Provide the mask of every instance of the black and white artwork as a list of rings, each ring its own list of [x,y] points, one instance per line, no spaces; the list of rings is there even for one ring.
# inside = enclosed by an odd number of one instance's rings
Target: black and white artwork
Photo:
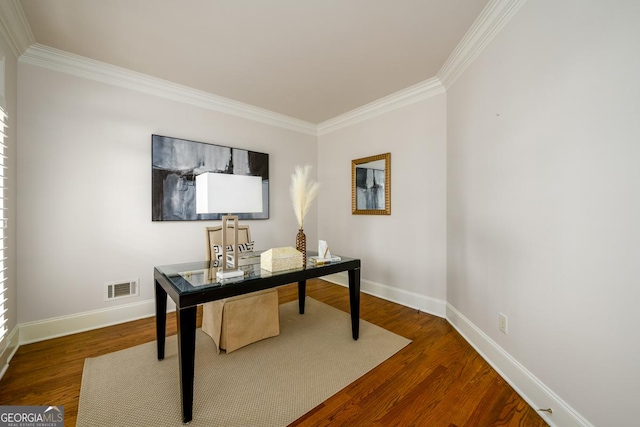
[[[356,208],[359,210],[376,210],[385,209],[385,170],[368,168],[356,167]]]
[[[269,155],[267,154],[229,147],[198,142],[164,136],[152,135],[152,221],[163,221],[214,220],[221,219],[222,213],[208,214],[196,214],[196,199],[195,176],[207,172],[223,173],[241,175],[258,176],[262,177],[262,213],[237,213],[240,219],[269,219]]]

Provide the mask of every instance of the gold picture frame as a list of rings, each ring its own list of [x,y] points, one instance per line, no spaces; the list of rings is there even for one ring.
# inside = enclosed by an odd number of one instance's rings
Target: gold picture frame
[[[352,160],[352,214],[357,215],[391,215],[391,182],[390,153],[381,154]]]

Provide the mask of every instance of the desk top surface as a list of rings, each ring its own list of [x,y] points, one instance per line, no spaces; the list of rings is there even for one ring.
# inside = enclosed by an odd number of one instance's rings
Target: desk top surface
[[[315,265],[311,263],[310,258],[315,252],[308,252],[308,260],[306,268],[302,268],[273,272],[261,269],[260,263],[238,267],[245,273],[243,277],[219,280],[215,275],[221,263],[217,261],[200,261],[154,267],[156,280],[160,278],[165,288],[169,285],[178,296],[207,292],[219,293],[216,289],[228,288],[223,293],[227,296],[233,294],[239,294],[246,293],[239,288],[266,288],[335,273],[360,268],[360,260],[352,258],[341,256],[341,260],[322,265]]]

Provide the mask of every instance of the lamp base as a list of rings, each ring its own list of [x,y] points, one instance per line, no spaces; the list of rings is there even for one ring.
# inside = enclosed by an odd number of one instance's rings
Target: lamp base
[[[226,279],[239,277],[243,277],[244,275],[244,271],[240,270],[234,270],[230,271],[226,270],[228,271],[218,271],[216,274],[217,279]]]

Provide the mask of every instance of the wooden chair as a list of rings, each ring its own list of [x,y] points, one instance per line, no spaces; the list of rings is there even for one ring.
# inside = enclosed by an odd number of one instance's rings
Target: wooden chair
[[[279,317],[278,294],[277,289],[269,289],[203,304],[202,331],[212,337],[216,345],[218,354],[222,348],[228,353],[260,340],[279,335]],[[222,226],[215,226],[205,228],[206,255],[208,260],[216,259],[215,245],[222,245]],[[249,226],[238,225],[238,244],[251,243],[251,239]],[[234,231],[232,224],[227,231],[229,236]]]

